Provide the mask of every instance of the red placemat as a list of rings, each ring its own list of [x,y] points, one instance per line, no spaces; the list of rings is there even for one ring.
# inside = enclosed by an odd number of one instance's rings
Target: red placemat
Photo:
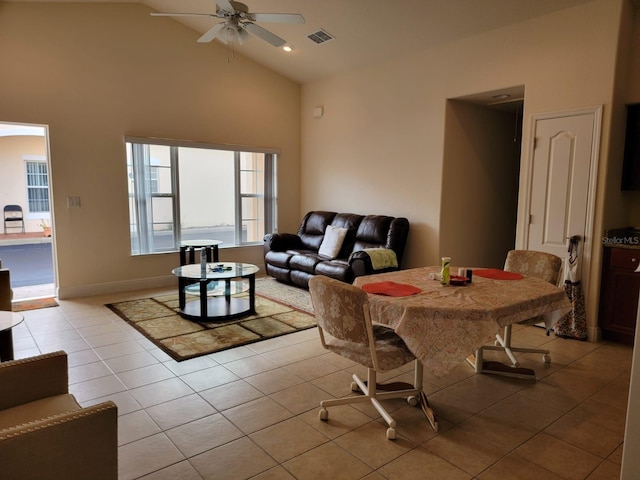
[[[502,280],[518,280],[524,278],[522,274],[514,272],[510,272],[502,270],[496,269],[473,269],[473,275],[491,279]]]
[[[411,285],[398,283],[389,281],[383,281],[363,285],[362,288],[366,293],[379,294],[390,296],[407,296],[416,294],[422,291],[418,288]]]

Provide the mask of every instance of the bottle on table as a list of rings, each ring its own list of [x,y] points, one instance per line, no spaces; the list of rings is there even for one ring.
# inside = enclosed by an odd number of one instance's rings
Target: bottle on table
[[[451,257],[442,257],[441,280],[441,284],[444,285],[448,285],[450,281],[450,269]]]

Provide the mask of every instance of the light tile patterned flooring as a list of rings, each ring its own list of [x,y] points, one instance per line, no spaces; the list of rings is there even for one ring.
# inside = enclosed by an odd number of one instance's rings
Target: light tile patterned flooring
[[[545,479],[619,479],[632,348],[612,343],[588,343],[545,336],[542,328],[522,327],[514,330],[515,343],[547,346],[552,352],[552,364],[545,366],[538,355],[521,356],[523,366],[535,368],[539,382],[476,374],[464,363],[442,379],[425,374],[425,390],[439,418],[440,432],[434,434],[420,410],[400,399],[386,402],[398,422],[396,442],[385,439],[385,425],[373,408],[364,404],[330,408],[328,424],[317,419],[319,400],[350,394],[350,377],[353,372],[364,374],[364,368],[322,349],[315,329],[182,362],[174,361],[109,310],[103,304],[168,291],[160,290],[60,301],[60,307],[23,312],[27,321],[13,330],[17,358],[63,349],[69,353],[70,390],[84,406],[111,398],[119,406],[119,479],[326,479]],[[383,378],[410,381],[410,365]]]

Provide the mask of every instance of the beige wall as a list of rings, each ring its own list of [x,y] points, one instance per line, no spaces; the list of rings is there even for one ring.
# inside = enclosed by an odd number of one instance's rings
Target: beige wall
[[[363,213],[382,213],[407,216],[412,222],[405,267],[435,264],[448,249],[441,236],[443,198],[454,185],[443,184],[444,133],[446,99],[518,85],[526,85],[522,152],[529,149],[529,122],[532,114],[604,105],[604,113],[601,143],[600,174],[607,172],[612,99],[619,26],[624,0],[595,0],[587,4],[407,56],[398,51],[398,57],[384,64],[358,70],[303,86],[302,109],[302,149],[301,211],[322,208]],[[594,242],[598,262],[589,274],[592,279],[588,314],[591,327],[597,322],[597,290],[599,283],[599,243]],[[597,206],[594,222],[596,235],[600,236],[603,224],[603,210],[609,186],[602,176],[598,179]],[[319,105],[324,106],[325,116],[318,120],[312,118],[312,109]],[[489,260],[479,254],[474,263],[481,265]],[[473,199],[459,196],[459,202],[472,205]],[[488,228],[473,235],[493,236]]]
[[[0,122],[18,122],[49,125],[55,232],[60,296],[65,297],[119,290],[172,281],[170,272],[178,263],[177,253],[131,258],[130,251],[124,136],[152,136],[196,141],[280,149],[279,177],[280,219],[288,228],[299,219],[300,86],[236,54],[231,60],[227,49],[218,43],[196,44],[198,34],[171,19],[150,17],[148,8],[140,4],[1,3],[0,8],[0,65]],[[263,263],[261,246],[222,250],[221,259]],[[67,196],[80,196],[82,206],[73,210],[66,207]]]

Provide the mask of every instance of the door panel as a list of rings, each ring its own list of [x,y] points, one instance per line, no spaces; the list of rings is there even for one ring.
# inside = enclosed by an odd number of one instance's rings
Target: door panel
[[[530,217],[528,240],[528,249],[548,252],[563,258],[567,256],[568,238],[574,235],[580,235],[584,240],[587,226],[587,208],[588,204],[594,130],[594,113],[581,114],[536,120],[535,129],[535,142],[530,203]]]

